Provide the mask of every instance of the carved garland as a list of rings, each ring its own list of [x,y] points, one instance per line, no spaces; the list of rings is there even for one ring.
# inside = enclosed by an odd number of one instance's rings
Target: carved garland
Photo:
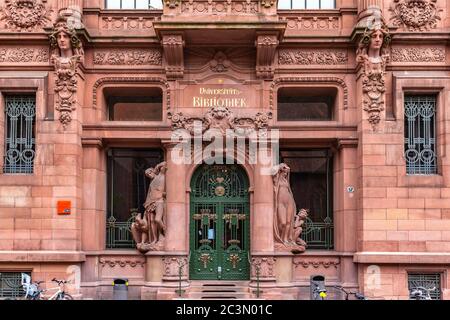
[[[5,0],[5,7],[0,8],[0,14],[1,12],[0,20],[6,20],[6,28],[14,29],[20,32],[23,31],[30,31],[39,26],[43,26],[51,20],[47,17],[53,10],[47,10],[44,5],[48,0]]]
[[[275,101],[276,87],[283,83],[291,83],[295,84],[300,83],[330,83],[339,85],[343,90],[343,108],[346,109],[348,108],[348,88],[344,80],[340,78],[334,77],[285,77],[281,78],[278,78],[273,81],[270,88],[270,94],[269,101],[270,109],[273,110],[276,106],[274,105]]]
[[[438,15],[441,10],[436,7],[436,0],[394,0],[394,2],[390,9],[392,13],[391,19],[396,27],[402,26],[409,31],[424,31],[436,28],[437,26],[437,21],[442,19]]]
[[[326,269],[327,269],[332,266],[332,267],[337,268],[340,263],[339,259],[334,259],[332,260],[294,260],[293,263],[295,267],[296,268],[300,266],[304,268],[308,268],[311,266],[316,269],[320,267],[321,266]]]
[[[181,269],[181,276],[183,276],[187,275],[188,258],[184,257],[179,258],[173,257],[165,257],[163,258],[162,258],[164,266],[164,277],[178,277],[180,272],[180,267]]]
[[[105,258],[100,258],[99,260],[100,266],[101,264],[103,268],[107,265],[112,268],[113,268],[117,265],[121,267],[126,267],[127,265],[133,268],[139,265],[142,267],[145,265],[145,260],[137,259],[125,259]]]
[[[276,261],[276,258],[270,257],[259,257],[257,258],[252,258],[251,261],[251,278],[255,278],[258,274],[259,278],[271,278],[275,277],[274,270],[274,265]]]
[[[93,107],[96,108],[97,106],[97,100],[98,88],[104,84],[113,83],[133,83],[158,84],[162,84],[165,88],[167,110],[170,110],[170,86],[168,82],[161,78],[151,77],[106,77],[104,78],[98,79],[95,83],[93,87]]]

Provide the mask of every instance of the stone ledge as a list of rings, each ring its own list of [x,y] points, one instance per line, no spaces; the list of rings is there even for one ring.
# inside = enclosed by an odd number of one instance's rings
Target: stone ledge
[[[358,252],[354,254],[353,262],[357,263],[384,264],[450,264],[450,252],[446,253],[434,252]]]
[[[86,259],[84,252],[72,251],[0,251],[0,262],[11,262],[15,263],[26,262],[84,262]]]

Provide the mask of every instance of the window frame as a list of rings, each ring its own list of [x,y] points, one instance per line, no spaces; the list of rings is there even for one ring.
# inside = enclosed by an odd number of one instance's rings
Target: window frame
[[[142,8],[136,8],[137,3],[136,1],[138,0],[119,0],[120,2],[120,8],[108,8],[108,1],[110,0],[104,0],[104,6],[105,10],[162,10],[163,8],[163,1],[161,0],[161,8],[152,8],[151,5],[151,0],[146,0],[148,4],[148,6],[146,9]],[[133,1],[134,3],[134,8],[123,8],[123,1]]]
[[[438,134],[438,130],[437,126],[438,122],[439,100],[439,93],[418,93],[420,92],[409,93],[404,91],[403,102],[404,128],[403,132],[405,141],[403,151],[405,160],[406,174],[411,176],[426,175],[436,175],[440,172],[438,162],[439,156],[438,147],[439,143]],[[417,173],[413,172],[408,172],[408,166],[405,153],[406,152],[407,126],[407,118],[405,112],[406,103],[407,97],[430,97],[434,95],[435,108],[433,118],[433,126],[434,142],[432,152],[433,150],[435,158],[434,161],[434,171],[430,173],[426,173],[420,172]],[[423,166],[419,166],[419,171],[423,170]],[[418,120],[415,120],[414,123],[416,124]],[[414,140],[418,137],[413,137]]]

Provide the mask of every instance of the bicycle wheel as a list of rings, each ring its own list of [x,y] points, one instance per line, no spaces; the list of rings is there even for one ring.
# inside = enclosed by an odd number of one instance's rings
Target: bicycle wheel
[[[56,300],[73,300],[73,297],[70,295],[66,293],[61,293],[57,296]]]

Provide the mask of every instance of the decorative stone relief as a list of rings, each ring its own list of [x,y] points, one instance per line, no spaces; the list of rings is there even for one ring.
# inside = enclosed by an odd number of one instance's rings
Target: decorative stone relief
[[[438,20],[441,20],[439,13],[443,9],[438,9],[436,5],[437,0],[394,0],[390,10],[392,13],[391,20],[396,27],[404,27],[404,29],[411,31],[424,31],[436,28]]]
[[[5,0],[5,6],[0,9],[0,20],[6,20],[5,28],[21,32],[28,32],[32,31],[36,28],[45,26],[49,21],[50,23],[49,14],[53,11],[46,9],[45,5],[48,0]]]
[[[274,269],[274,265],[276,261],[276,259],[272,257],[255,257],[251,259],[251,278],[256,278],[258,277],[263,279],[268,278],[274,278],[275,276]]]
[[[286,16],[281,16],[279,20],[287,22],[287,30],[310,30],[319,31],[323,30],[327,31],[332,30],[338,30],[340,27],[340,21],[338,16],[328,16],[330,17],[322,16],[302,16],[298,17]]]
[[[162,258],[164,266],[164,272],[163,276],[165,277],[174,278],[178,278],[180,273],[180,267],[181,269],[181,275],[183,276],[187,276],[188,258],[184,257],[165,257],[163,258]]]
[[[347,51],[343,50],[322,50],[318,49],[313,51],[309,50],[280,50],[278,54],[278,64],[281,65],[345,65],[348,61],[348,56]]]
[[[162,42],[166,64],[165,69],[167,78],[172,79],[178,78],[182,78],[184,73],[184,61],[183,48],[185,43],[181,35],[173,34],[163,35]]]
[[[152,181],[149,186],[146,200],[144,204],[145,211],[143,215],[139,213],[136,215],[135,220],[131,226],[131,230],[133,238],[136,243],[136,248],[142,253],[152,250],[153,251],[159,251],[163,249],[166,229],[166,214],[165,199],[166,191],[165,176],[167,168],[166,162],[162,162],[153,168],[149,168],[145,171],[145,175]]]
[[[321,267],[327,269],[331,267],[337,268],[340,263],[339,259],[330,259],[332,260],[324,259],[316,259],[310,260],[298,259],[294,259],[293,263],[296,268],[302,266],[300,267],[307,268],[312,267],[316,269]]]
[[[98,51],[94,53],[94,65],[126,65],[130,66],[137,65],[162,65],[162,56],[160,50],[113,50],[109,51]]]
[[[293,253],[299,253],[304,252],[306,248],[306,244],[300,237],[302,230],[302,226],[307,216],[307,209],[301,209],[297,214],[295,200],[290,185],[290,169],[288,165],[284,163],[281,163],[273,168],[274,200],[275,207],[274,214],[274,231],[275,249],[280,250],[287,250]]]
[[[274,72],[274,60],[276,49],[279,43],[278,39],[276,35],[258,35],[257,39],[255,44],[257,49],[256,64],[256,75],[258,78],[269,79],[273,78]]]
[[[104,30],[127,31],[143,30],[146,31],[153,28],[153,21],[157,20],[157,18],[139,17],[125,16],[127,17],[119,16],[121,17],[111,16],[102,17],[102,22],[100,28]]]
[[[0,48],[0,63],[4,62],[15,63],[24,63],[41,62],[46,63],[44,62],[49,62],[49,54],[48,49],[43,49],[21,48]]]
[[[64,17],[60,17],[55,24],[52,32],[50,35],[50,42],[53,52],[51,56],[51,61],[55,68],[55,76],[56,109],[60,114],[59,119],[64,128],[72,121],[71,113],[76,109],[77,77],[76,73],[79,65],[84,60],[84,53],[81,42],[74,29],[69,28],[67,21]]]
[[[231,65],[231,64],[230,60],[228,60],[226,55],[221,51],[220,51],[215,54],[213,58],[209,63],[209,64],[211,71],[220,73],[221,72],[226,72]]]
[[[255,14],[259,12],[259,6],[258,1],[254,0],[239,1],[229,0],[225,1],[215,0],[197,1],[189,0],[187,1],[182,1],[181,8],[181,12],[184,14]],[[268,4],[272,1],[263,0]],[[174,0],[166,0],[169,1],[176,1]]]
[[[393,62],[445,62],[445,48],[423,48],[411,47],[405,48],[391,48],[391,57]]]
[[[99,264],[103,267],[107,266],[107,265],[112,268],[116,267],[117,266],[122,267],[129,266],[133,268],[137,266],[139,266],[144,267],[145,263],[145,260],[139,259],[132,259],[134,258],[126,259],[118,259],[111,257],[103,258],[103,257],[99,259]]]
[[[360,68],[360,75],[362,78],[363,102],[362,100],[363,108],[369,115],[368,121],[375,130],[381,119],[381,112],[385,109],[384,104],[384,92],[386,91],[385,82],[385,69],[390,57],[389,54],[390,53],[389,46],[391,38],[387,26],[382,22],[380,23],[373,23],[371,28],[366,28],[363,36],[360,41],[356,59]]]
[[[202,127],[202,132],[211,129],[219,129],[224,135],[227,129],[233,129],[240,133],[247,133],[250,131],[258,130],[267,128],[269,120],[272,119],[272,112],[267,113],[259,112],[253,117],[235,117],[232,112],[232,111],[225,107],[214,107],[207,112],[203,118],[186,116],[181,112],[174,113],[168,112],[168,118],[172,121],[172,130],[180,129],[184,129],[188,131],[192,134],[194,133],[194,124],[196,121],[200,123]]]

